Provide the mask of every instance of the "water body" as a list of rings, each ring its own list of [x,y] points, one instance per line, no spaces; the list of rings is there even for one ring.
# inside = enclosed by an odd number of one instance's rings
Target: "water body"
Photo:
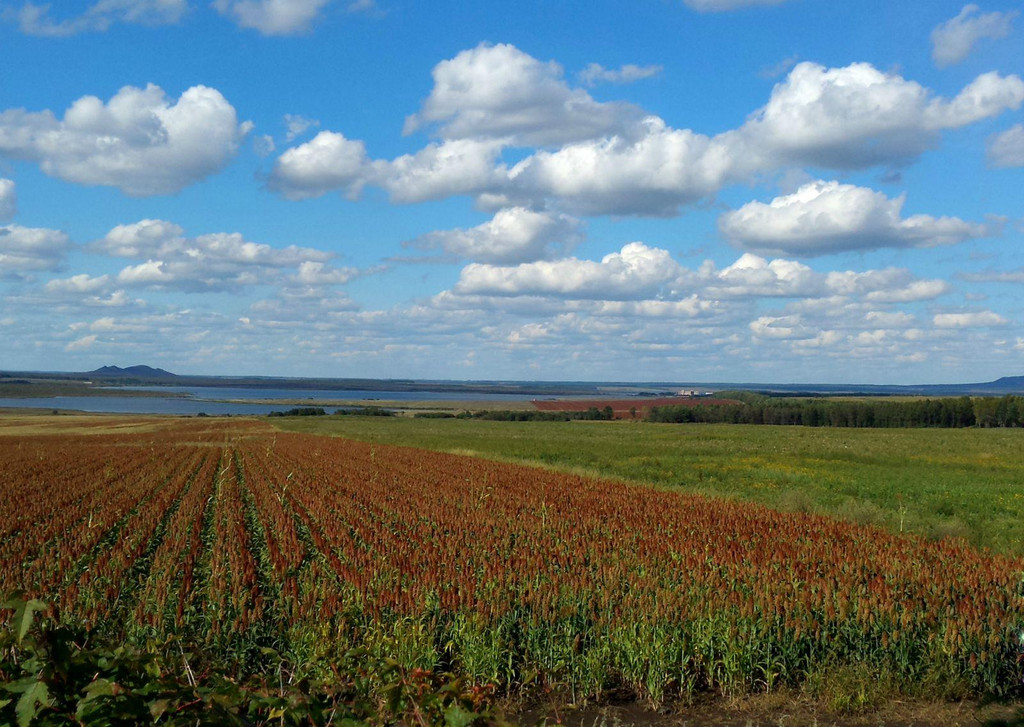
[[[315,405],[319,401],[344,401],[377,400],[412,402],[419,401],[528,401],[544,397],[534,394],[516,394],[473,392],[455,392],[449,391],[435,392],[423,390],[410,391],[361,390],[287,389],[236,387],[152,386],[109,387],[109,388],[186,395],[197,400],[246,400],[259,399],[308,400],[310,405]]]
[[[189,415],[198,414],[244,416],[264,416],[275,411],[285,411],[296,406],[321,406],[329,414],[349,407],[323,406],[323,401],[383,400],[408,402],[423,401],[528,401],[539,397],[534,394],[500,394],[415,391],[283,389],[228,387],[139,386],[109,388],[174,394],[170,396],[127,397],[114,395],[86,397],[64,396],[40,398],[0,398],[0,408],[31,408],[73,410],[94,413]],[[297,402],[288,404],[247,403],[247,400],[265,400],[282,399]]]
[[[98,396],[89,397],[59,396],[44,398],[0,398],[0,408],[31,408],[73,410],[94,413],[193,415],[201,413],[212,415],[253,416],[262,416],[274,411],[284,411],[293,407],[280,405],[232,403],[184,398]],[[328,413],[333,413],[339,407],[324,407]]]

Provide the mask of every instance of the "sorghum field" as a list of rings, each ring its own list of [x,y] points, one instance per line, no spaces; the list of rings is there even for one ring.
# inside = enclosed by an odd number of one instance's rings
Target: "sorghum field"
[[[779,510],[810,512],[935,539],[951,536],[966,538],[972,544],[1008,554],[1024,554],[1024,429],[940,429],[918,428],[873,429],[715,424],[656,424],[644,422],[503,422],[391,417],[303,417],[275,420],[276,425],[292,431],[332,435],[382,444],[397,444],[554,468],[571,473],[609,477],[667,489],[760,503]]]
[[[156,420],[123,429],[100,417],[91,427],[49,431],[40,417],[36,430],[8,428],[0,437],[0,592],[21,589],[54,605],[59,618],[120,641],[145,645],[173,633],[243,679],[271,649],[311,672],[325,673],[353,648],[416,670],[451,673],[502,696],[557,689],[574,701],[622,687],[653,703],[700,694],[743,694],[814,685],[838,673],[858,674],[908,696],[1010,696],[1022,686],[1023,558],[977,550],[960,539],[928,540],[806,513],[781,513],[753,503],[722,500],[445,453],[279,431],[262,422],[238,420]]]

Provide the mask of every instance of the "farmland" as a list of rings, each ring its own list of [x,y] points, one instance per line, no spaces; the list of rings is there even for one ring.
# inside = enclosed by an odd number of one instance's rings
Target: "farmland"
[[[422,672],[448,671],[507,698],[557,690],[572,702],[618,687],[654,704],[702,694],[747,694],[792,688],[821,691],[838,674],[881,685],[894,695],[1009,696],[1021,682],[1020,635],[1024,620],[1020,582],[1024,559],[978,551],[961,541],[912,538],[806,513],[780,513],[761,506],[450,454],[279,431],[257,421],[145,420],[119,427],[104,419],[66,431],[40,417],[30,427],[1,428],[0,591],[24,589],[53,603],[61,617],[117,642],[144,644],[171,635],[200,646],[211,667],[243,679],[265,667],[266,648],[321,678],[354,650]]]
[[[1000,552],[1024,556],[1024,494],[1020,488],[1024,446],[1024,430],[938,429],[850,429],[732,425],[658,425],[635,422],[508,422],[388,419],[359,422],[330,417],[319,420],[280,420],[279,425],[294,431],[329,434],[382,444],[390,443],[554,468],[567,472],[615,478],[674,490],[760,503],[776,509],[817,513],[932,538],[955,535]]]

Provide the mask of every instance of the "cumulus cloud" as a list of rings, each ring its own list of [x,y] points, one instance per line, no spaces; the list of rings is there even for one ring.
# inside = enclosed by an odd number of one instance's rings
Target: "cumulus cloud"
[[[52,279],[45,284],[44,288],[45,292],[61,295],[69,294],[78,295],[97,292],[103,290],[109,282],[109,276],[105,275],[97,276],[91,276],[87,274],[77,274],[65,279]]]
[[[997,167],[1024,167],[1024,124],[1017,124],[1009,129],[993,136],[989,141],[987,149],[988,160],[991,165]]]
[[[520,207],[502,209],[489,221],[475,227],[432,232],[410,241],[407,246],[430,250],[440,249],[450,256],[486,263],[509,264],[528,262],[557,257],[568,252],[581,238],[579,221],[566,215],[543,211],[539,212]]]
[[[663,70],[662,65],[652,65],[642,66],[634,64],[626,64],[617,69],[609,69],[597,63],[589,63],[578,75],[579,79],[584,85],[593,86],[600,82],[617,83],[630,83],[659,75]]]
[[[238,123],[235,110],[216,89],[197,85],[186,91],[173,103],[161,88],[150,83],[145,89],[126,86],[106,103],[94,96],[81,97],[69,107],[60,121],[51,111],[29,112],[23,109],[0,111],[0,155],[37,162],[45,173],[67,181],[85,185],[113,186],[132,196],[172,194],[219,171],[234,157],[240,140],[250,127]]]
[[[13,180],[4,178],[0,178],[0,221],[5,221],[15,216],[17,209],[17,201],[16,186]]]
[[[67,278],[50,280],[44,285],[42,295],[23,301],[29,304],[52,306],[70,305],[77,309],[81,307],[98,308],[115,308],[144,307],[144,301],[130,297],[124,289],[114,289],[112,277],[108,275],[92,276],[85,274],[77,274]]]
[[[889,288],[884,288],[868,291],[865,296],[866,300],[877,303],[909,303],[932,300],[950,292],[952,288],[948,283],[942,280],[933,279],[929,280],[911,280],[902,285],[894,285]]]
[[[145,219],[135,223],[119,225],[111,229],[105,237],[91,244],[90,249],[101,254],[116,257],[138,258],[160,254],[166,249],[179,249],[183,242],[184,229],[179,225],[159,219]]]
[[[931,34],[933,60],[938,67],[946,67],[963,61],[970,53],[975,45],[982,39],[1000,39],[1010,34],[1013,21],[1019,13],[1015,11],[982,13],[978,5],[970,4],[964,6],[958,15],[936,27]]]
[[[906,163],[937,144],[943,130],[959,128],[1024,104],[1024,80],[991,72],[977,77],[952,98],[941,97],[917,83],[861,62],[837,69],[801,62],[774,88],[767,103],[739,127],[714,136],[677,128],[629,104],[598,103],[584,90],[567,86],[560,65],[540,61],[509,45],[482,44],[434,67],[434,87],[419,112],[406,120],[407,133],[429,125],[442,139],[391,161],[369,159],[362,143],[328,131],[280,155],[268,186],[289,199],[303,199],[339,189],[354,197],[366,184],[385,188],[394,202],[411,203],[457,195],[473,196],[480,207],[493,210],[510,207],[557,208],[576,215],[676,215],[681,207],[708,199],[728,184],[745,183],[764,174],[804,165],[845,170]],[[533,147],[532,152],[509,167],[503,157],[509,147]]]
[[[769,260],[747,252],[726,268],[719,270],[710,262],[704,264],[698,272],[698,279],[690,284],[706,286],[710,295],[717,297],[803,297],[824,295],[827,291],[825,278],[807,266],[794,261],[782,259]]]
[[[653,115],[617,134],[569,144],[554,151],[541,150],[510,169],[510,186],[525,198],[555,199],[578,214],[674,215],[680,207],[713,195],[725,185],[790,166],[816,166],[846,170],[908,161],[936,144],[941,130],[963,126],[1020,106],[1024,99],[1024,80],[991,72],[978,77],[952,99],[937,97],[917,83],[862,63],[831,69],[812,63],[800,63],[774,89],[768,102],[740,128],[711,137],[686,129],[675,129]]]
[[[692,276],[684,275],[681,279],[687,286],[702,288],[706,294],[712,297],[832,299],[862,299],[878,303],[930,300],[951,290],[943,280],[918,280],[907,269],[889,268],[883,270],[818,272],[799,262],[780,258],[771,260],[746,252],[731,265],[720,270],[711,263],[706,263]]]
[[[388,191],[392,200],[401,203],[413,203],[439,199],[459,194],[478,194],[492,190],[500,190],[505,178],[504,168],[497,164],[503,144],[497,140],[456,139],[437,144],[430,144],[414,154],[403,155],[390,162],[381,161],[374,164],[374,181]]]
[[[635,300],[655,295],[662,286],[680,275],[681,269],[666,250],[649,247],[641,242],[633,242],[624,246],[620,252],[610,253],[597,262],[571,258],[553,261],[540,261],[509,267],[472,263],[464,268],[454,289],[459,294],[501,296],[546,295],[570,298],[606,300]]]
[[[793,194],[777,197],[767,204],[754,201],[719,217],[719,230],[736,247],[775,254],[811,256],[851,250],[867,250],[888,247],[929,247],[952,244],[999,232],[993,225],[966,222],[956,217],[936,217],[920,214],[905,218],[901,217],[906,195],[891,200],[880,192],[834,181],[815,181],[802,186]]]
[[[509,44],[482,44],[439,63],[433,70],[434,87],[418,113],[406,118],[405,133],[411,133],[428,124],[440,124],[439,132],[444,139],[503,138],[517,146],[555,145],[614,133],[642,115],[639,109],[627,103],[597,103],[583,89],[571,89],[564,81],[562,67],[553,61],[543,63]]]
[[[1008,320],[1002,316],[990,310],[972,312],[935,314],[933,318],[933,324],[938,328],[972,328],[1002,326],[1007,324]]]
[[[243,28],[253,29],[268,36],[293,35],[308,32],[331,0],[215,0],[213,6],[223,15],[231,19]]]
[[[363,142],[350,140],[341,134],[323,130],[310,141],[287,150],[278,158],[268,181],[268,186],[288,199],[295,200],[317,197],[337,189],[343,189],[350,198],[358,196],[372,171]]]
[[[1018,77],[987,73],[974,80],[953,99],[937,98],[927,89],[894,73],[885,73],[864,62],[840,68],[829,68],[805,61],[792,70],[786,80],[776,85],[767,104],[759,110],[737,131],[721,135],[751,172],[795,164],[840,169],[859,169],[881,164],[894,164],[913,159],[936,144],[940,130],[960,127],[1020,106],[1024,99],[1024,82]]]
[[[50,15],[51,4],[38,4],[27,2],[11,14],[16,18],[21,32],[30,35],[52,37],[65,37],[84,32],[103,32],[116,23],[139,24],[152,26],[177,23],[188,10],[188,0],[97,0],[81,14],[55,21]]]
[[[511,187],[522,195],[554,198],[569,209],[580,214],[641,214],[657,216],[669,216],[677,213],[679,207],[715,193],[725,182],[731,173],[733,161],[727,148],[706,136],[684,129],[673,129],[656,117],[648,117],[639,127],[639,133],[605,138],[567,145],[554,152],[540,151],[515,166],[510,172]]]
[[[329,265],[333,255],[320,250],[291,246],[280,248],[248,241],[239,233],[213,233],[187,238],[179,225],[162,220],[145,219],[136,223],[116,226],[104,238],[89,245],[92,251],[110,256],[139,259],[143,262],[125,267],[115,277],[119,285],[202,292],[209,291],[229,291],[255,285],[292,282],[303,285],[330,285],[348,281],[352,274]]]
[[[20,276],[23,272],[38,271],[51,271],[59,269],[70,246],[67,235],[60,231],[42,228],[27,228],[16,225],[0,226],[0,278]]]

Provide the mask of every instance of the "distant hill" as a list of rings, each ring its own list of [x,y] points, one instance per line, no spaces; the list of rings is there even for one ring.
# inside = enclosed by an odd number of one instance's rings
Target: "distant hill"
[[[998,393],[1013,393],[1024,392],[1024,376],[1010,376],[997,379],[996,381],[970,385],[975,391]]]
[[[105,366],[87,373],[92,376],[108,378],[111,377],[126,378],[169,379],[177,378],[176,375],[165,370],[144,365],[138,365],[125,368],[114,366]]]

